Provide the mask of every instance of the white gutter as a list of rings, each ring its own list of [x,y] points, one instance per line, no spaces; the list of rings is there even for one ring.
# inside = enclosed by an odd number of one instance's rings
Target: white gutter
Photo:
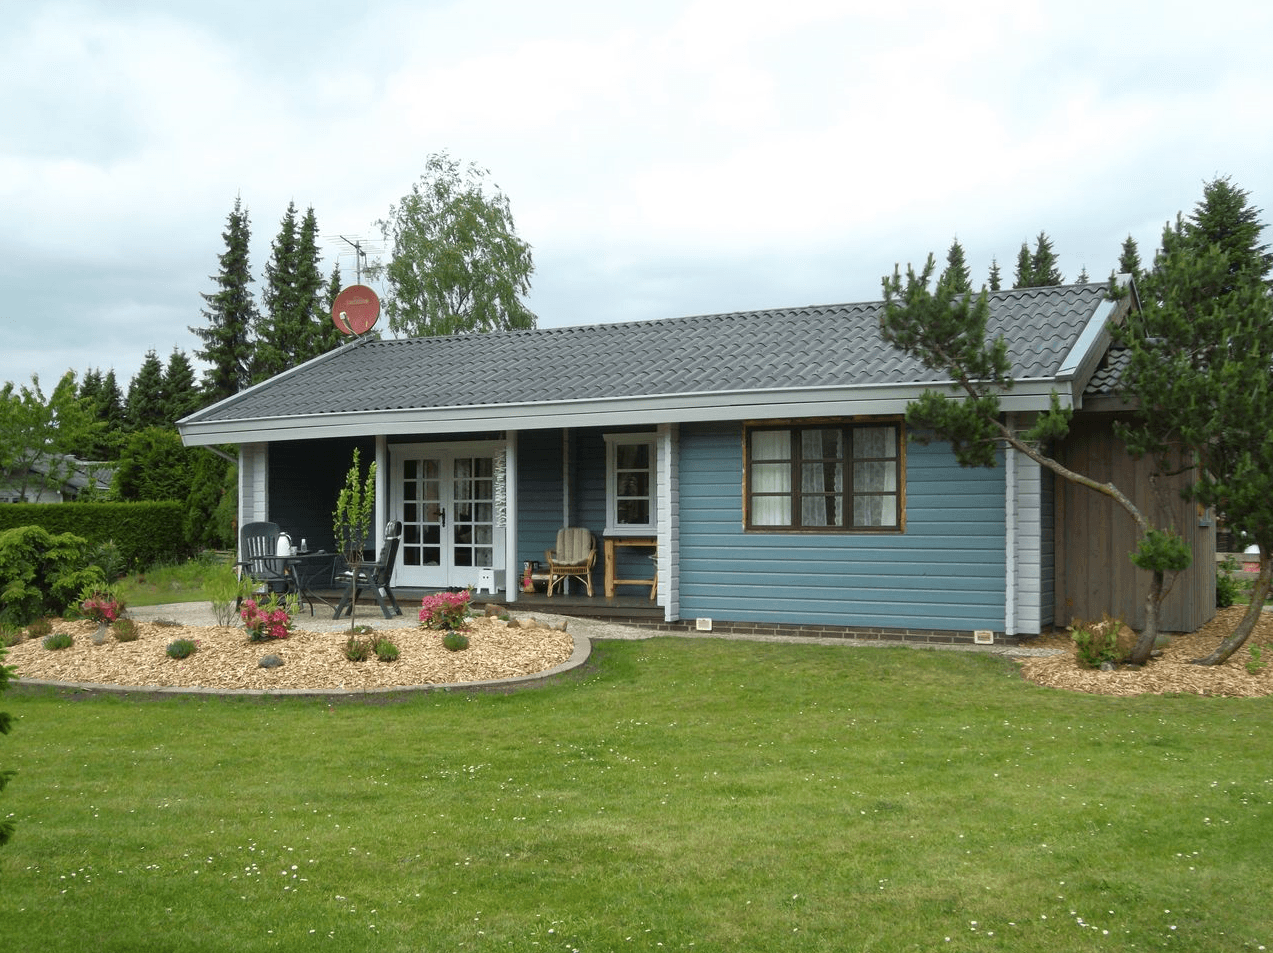
[[[177,425],[186,446],[283,440],[365,436],[369,432],[395,435],[427,432],[439,434],[489,430],[538,429],[709,422],[815,416],[900,415],[925,390],[943,388],[941,384],[842,388],[795,388],[771,392],[744,392],[609,398],[539,403],[442,407],[285,416],[219,421],[183,421]],[[1047,410],[1056,381],[1046,380],[1019,381],[1013,389],[999,396],[1003,411]],[[1060,395],[1063,406],[1070,405],[1068,392]]]

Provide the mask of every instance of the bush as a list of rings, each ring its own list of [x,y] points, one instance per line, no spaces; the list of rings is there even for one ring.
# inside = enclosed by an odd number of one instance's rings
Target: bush
[[[351,636],[346,642],[343,651],[346,659],[352,662],[359,662],[366,661],[370,654],[370,646],[366,641]]]
[[[185,542],[182,525],[185,508],[183,503],[167,501],[162,502],[108,503],[76,503],[72,505],[14,504],[0,506],[0,530],[37,526],[52,534],[71,533],[87,541],[90,547],[111,543],[117,548],[119,560],[128,568],[146,567],[160,562],[181,562],[190,555],[191,549]]]
[[[254,599],[245,600],[240,614],[251,642],[257,642],[288,638],[293,628],[292,615],[296,606],[287,600],[280,602],[276,593],[272,593],[266,603],[260,604]]]
[[[425,628],[451,630],[462,628],[468,622],[471,598],[471,593],[468,589],[457,592],[444,592],[423,598],[419,615],[420,625]]]
[[[469,640],[467,636],[462,633],[454,631],[448,631],[443,637],[442,643],[444,647],[451,651],[460,651],[469,648]]]
[[[102,569],[105,578],[108,583],[113,583],[123,577],[127,571],[127,565],[119,546],[112,540],[107,540],[91,547],[89,555],[90,562]]]
[[[1234,605],[1242,593],[1242,584],[1233,574],[1238,568],[1238,562],[1232,555],[1228,555],[1219,563],[1216,579],[1216,608],[1224,608]]]
[[[254,581],[245,574],[241,579],[231,563],[221,563],[210,568],[205,584],[216,621],[219,626],[229,626],[234,624],[237,604],[243,599],[251,595],[254,588]]]
[[[187,658],[195,653],[198,649],[197,643],[193,640],[182,638],[169,643],[166,649],[167,656],[173,659],[179,660]]]
[[[27,634],[30,639],[41,639],[52,633],[52,624],[50,620],[42,617],[31,622],[27,629]]]
[[[18,644],[23,641],[23,632],[21,628],[14,625],[4,624],[0,624],[0,648],[7,648]]]
[[[1071,625],[1071,637],[1076,646],[1079,662],[1089,668],[1099,668],[1103,663],[1119,661],[1120,655],[1118,640],[1123,624],[1121,619],[1112,618],[1106,612],[1101,621],[1092,623],[1074,619]]]
[[[42,644],[46,650],[58,650],[71,647],[74,643],[73,637],[68,633],[62,632],[47,636],[43,640]]]
[[[372,640],[371,647],[380,662],[389,663],[397,660],[400,654],[399,649],[388,638],[378,637]]]
[[[136,641],[139,637],[139,632],[135,622],[129,618],[122,618],[116,622],[111,626],[111,630],[114,637],[118,642],[129,642]]]
[[[105,580],[99,567],[89,564],[87,544],[83,538],[67,533],[55,536],[39,526],[31,525],[0,531],[0,623],[24,625],[41,616],[62,614],[85,587],[102,585]],[[46,507],[54,510],[65,507]],[[10,507],[0,507],[1,512]]]

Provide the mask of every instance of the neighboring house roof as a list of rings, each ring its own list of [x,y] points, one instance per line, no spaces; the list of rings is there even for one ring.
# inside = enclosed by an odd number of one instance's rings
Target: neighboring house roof
[[[177,424],[187,444],[230,443],[326,436],[463,431],[857,413],[900,413],[923,389],[944,384],[942,376],[882,341],[879,326],[882,302],[766,310],[649,321],[423,338],[359,341],[322,356],[187,417]],[[1055,389],[1065,405],[1076,404],[1107,343],[1107,328],[1120,305],[1107,299],[1105,283],[999,291],[990,295],[989,336],[1005,338],[1016,384],[1002,404],[1009,410],[1045,409]]]
[[[98,491],[104,492],[110,489],[114,469],[106,464],[84,461],[69,455],[59,455],[57,459],[61,483],[53,490],[71,498],[76,497],[91,485]],[[41,478],[39,487],[28,488],[37,492],[43,487],[43,480],[47,478],[52,466],[52,460],[42,457],[31,464],[28,472],[39,474]],[[0,474],[0,483],[6,483],[16,487],[22,474]]]

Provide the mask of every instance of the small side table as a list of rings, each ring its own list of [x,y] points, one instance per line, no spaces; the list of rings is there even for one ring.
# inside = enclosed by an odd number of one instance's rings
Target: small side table
[[[629,579],[616,579],[616,550],[620,548],[650,548],[654,550],[653,556],[657,557],[657,548],[658,542],[656,537],[605,537],[605,596],[613,599],[617,585],[650,585],[650,600],[654,600],[657,592],[657,572],[653,570],[653,578]],[[651,566],[657,565],[656,560]]]

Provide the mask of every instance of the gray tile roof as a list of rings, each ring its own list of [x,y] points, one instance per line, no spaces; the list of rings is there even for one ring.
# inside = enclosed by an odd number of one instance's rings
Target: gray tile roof
[[[763,392],[794,388],[865,388],[875,385],[918,385],[939,382],[942,377],[882,341],[879,330],[880,302],[777,309],[635,322],[440,337],[365,341],[328,354],[189,417],[185,425],[321,415],[527,404],[549,402]],[[1017,380],[1053,380],[1088,322],[1104,302],[1106,286],[1102,283],[993,292],[988,334],[1004,336]]]

